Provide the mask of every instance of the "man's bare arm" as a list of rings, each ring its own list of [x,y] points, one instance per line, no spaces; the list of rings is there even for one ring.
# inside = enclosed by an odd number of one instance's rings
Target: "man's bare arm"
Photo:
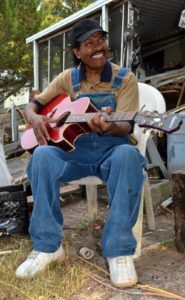
[[[45,116],[39,114],[39,110],[38,106],[34,103],[30,102],[30,103],[26,105],[25,110],[25,115],[28,122],[30,124],[33,126],[33,129],[39,145],[47,145],[47,142],[50,138],[46,127],[46,123],[52,121],[51,119]]]

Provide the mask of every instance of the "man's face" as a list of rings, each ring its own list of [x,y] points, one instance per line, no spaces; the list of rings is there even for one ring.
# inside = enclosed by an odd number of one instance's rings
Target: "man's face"
[[[79,49],[73,48],[73,52],[79,60],[80,59],[85,64],[87,68],[92,69],[102,69],[106,61],[108,50],[107,38],[106,37],[102,32],[97,32],[93,34],[90,38],[83,42],[80,42],[80,45]]]

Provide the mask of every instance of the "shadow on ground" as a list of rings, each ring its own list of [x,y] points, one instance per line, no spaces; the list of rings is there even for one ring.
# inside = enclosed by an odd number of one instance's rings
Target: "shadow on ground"
[[[117,291],[105,286],[108,281],[103,286],[95,280],[89,280],[77,294],[73,296],[70,300],[83,300],[87,299],[96,300],[103,299],[101,300],[144,299],[185,299],[185,255],[178,252],[174,243],[174,227],[173,210],[172,208],[167,211],[159,209],[155,212],[155,217],[156,229],[153,231],[148,230],[145,217],[143,227],[142,250],[141,256],[135,260],[135,265],[138,273],[140,289],[129,289],[122,291]],[[74,240],[73,249],[70,249],[71,254],[75,256],[81,247],[87,247],[94,251],[94,256],[89,262],[98,266],[106,270],[107,266],[105,261],[101,254],[101,239],[102,225],[106,217],[108,208],[106,192],[104,188],[100,188],[98,192],[99,197],[98,201],[99,209],[99,214],[98,221],[94,223],[89,223],[86,200],[81,198],[78,193],[73,195],[67,196],[64,200],[63,210],[65,223],[65,233],[67,236],[71,235]],[[149,295],[155,291],[155,296]],[[141,293],[139,296],[139,290]],[[156,290],[161,289],[162,291]]]

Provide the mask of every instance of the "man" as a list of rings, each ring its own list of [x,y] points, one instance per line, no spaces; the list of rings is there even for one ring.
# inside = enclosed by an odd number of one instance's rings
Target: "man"
[[[31,185],[34,198],[34,205],[30,223],[29,231],[33,244],[33,250],[26,260],[18,268],[15,274],[19,277],[25,277],[32,276],[45,269],[51,261],[64,259],[64,251],[61,243],[63,239],[63,218],[61,211],[59,196],[60,183],[78,179],[90,175],[96,175],[106,181],[109,198],[109,211],[104,228],[102,240],[102,251],[108,262],[112,284],[119,287],[128,287],[134,285],[138,280],[132,257],[135,251],[136,242],[132,233],[132,229],[137,219],[140,202],[140,197],[144,179],[143,174],[144,159],[139,152],[131,143],[132,123],[128,122],[106,122],[100,111],[105,110],[109,115],[113,110],[120,111],[138,111],[138,89],[135,76],[127,70],[109,62],[107,58],[108,54],[107,33],[102,28],[97,21],[90,19],[83,19],[76,24],[72,30],[71,37],[71,47],[77,67],[65,71],[58,75],[43,92],[38,95],[27,106],[25,111],[28,122],[33,125],[34,131],[40,146],[35,149],[28,168],[28,175]],[[98,110],[88,123],[91,133],[80,136],[75,143],[75,150],[68,152],[59,147],[46,145],[49,139],[46,123],[53,120],[39,114],[40,109],[57,95],[63,92],[67,92],[73,101],[85,95],[89,97]]]

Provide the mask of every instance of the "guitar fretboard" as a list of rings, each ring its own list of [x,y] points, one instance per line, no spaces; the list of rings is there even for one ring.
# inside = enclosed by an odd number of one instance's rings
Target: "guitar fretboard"
[[[117,122],[126,121],[130,121],[134,120],[134,119],[137,114],[137,112],[114,112],[109,115],[105,112],[101,112],[101,114],[105,119],[108,122]],[[64,123],[85,123],[87,122],[93,117],[94,113],[94,112],[92,113],[75,114],[71,114],[65,119]]]

